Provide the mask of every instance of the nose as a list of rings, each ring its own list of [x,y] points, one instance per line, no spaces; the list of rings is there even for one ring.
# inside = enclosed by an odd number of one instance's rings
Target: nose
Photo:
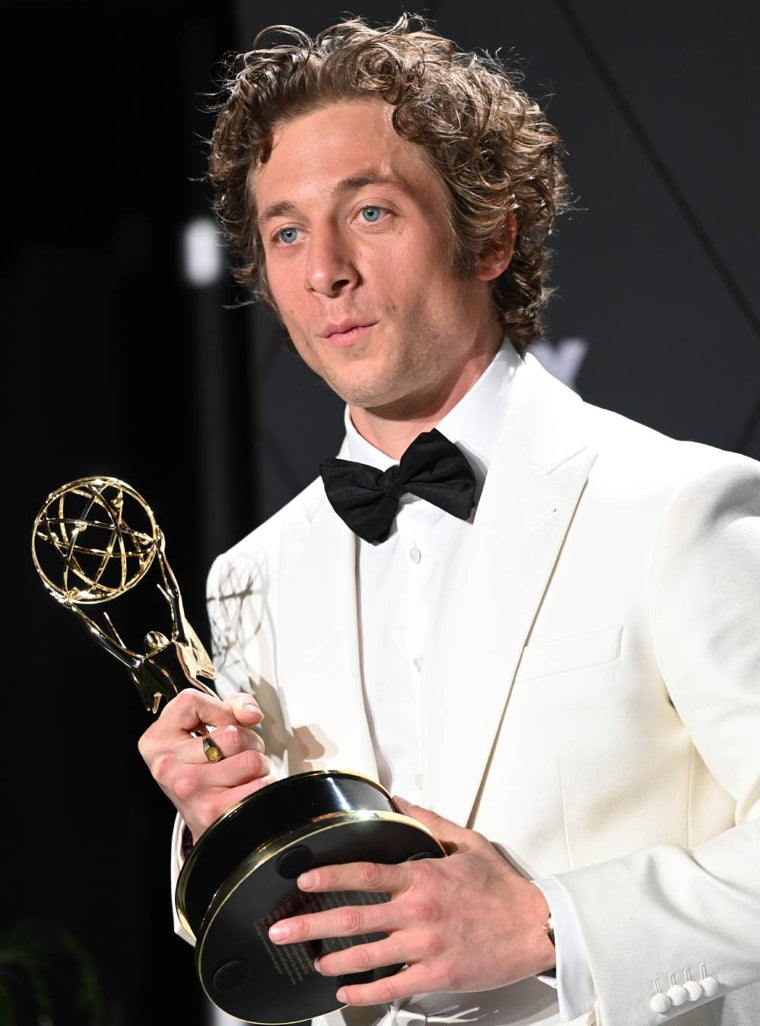
[[[354,286],[359,278],[349,240],[334,225],[317,230],[312,230],[309,242],[305,281],[305,287],[309,291],[328,296],[336,296]]]

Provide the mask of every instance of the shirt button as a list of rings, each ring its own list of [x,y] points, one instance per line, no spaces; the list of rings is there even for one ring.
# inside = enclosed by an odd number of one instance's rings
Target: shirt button
[[[409,556],[410,560],[415,564],[419,564],[421,560],[422,555],[419,549],[415,546],[410,549]]]
[[[421,791],[423,784],[423,774],[419,771],[414,778],[414,785],[417,791]]]
[[[412,662],[414,669],[418,672],[422,672],[422,657],[413,657]]]

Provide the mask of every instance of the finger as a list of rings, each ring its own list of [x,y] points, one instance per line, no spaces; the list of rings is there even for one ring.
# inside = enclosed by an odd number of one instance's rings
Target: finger
[[[252,695],[241,692],[228,696],[224,701],[232,711],[238,721],[249,726],[257,724],[263,721],[264,715],[259,705]]]
[[[355,944],[320,956],[314,961],[314,969],[323,976],[330,977],[367,972],[378,968],[402,966],[413,959],[409,949],[402,954],[397,935],[385,936],[378,940],[366,943]]]
[[[261,778],[270,774],[271,768],[269,761],[265,755],[255,752],[248,751],[227,757],[215,763],[208,763],[204,761],[204,765],[200,768],[201,774],[200,779],[206,787],[221,788],[237,787],[249,781]]]
[[[246,752],[262,755],[265,753],[265,746],[262,738],[254,730],[234,724],[209,730],[207,735],[190,737],[175,744],[174,750],[178,759],[182,762],[189,764],[219,763]],[[209,741],[219,753],[217,757],[206,751]]]
[[[459,845],[466,844],[469,848],[473,833],[431,810],[415,804],[399,796],[393,796],[393,801],[402,813],[416,820],[426,827],[441,844],[449,850],[455,850]]]
[[[217,727],[238,724],[233,712],[225,703],[211,695],[192,688],[186,688],[179,692],[164,708],[157,718],[142,735],[138,742],[139,751],[149,766],[154,758],[164,753],[172,746],[199,732],[206,733],[208,727]]]
[[[434,989],[430,980],[422,969],[412,965],[395,974],[367,984],[344,985],[337,990],[336,999],[343,1004],[354,1006],[365,1006],[379,1004],[386,1004],[399,999],[408,998]]]
[[[309,870],[298,877],[297,884],[300,890],[307,892],[345,891],[351,890],[369,893],[397,893],[407,888],[411,882],[410,864],[383,864],[371,862],[361,862],[319,867]]]
[[[165,728],[188,733],[195,731],[203,725],[220,727],[238,723],[231,707],[220,699],[208,694],[192,688],[182,689],[164,708],[158,720]]]
[[[220,758],[226,757],[246,751],[265,753],[265,744],[261,736],[253,729],[235,724],[231,724],[225,727],[214,728],[208,732],[208,738],[220,752]],[[205,746],[201,744],[201,753],[209,762],[218,761],[213,758],[209,758],[205,751]]]
[[[315,940],[350,937],[385,931],[391,928],[389,918],[387,903],[383,903],[362,906],[348,905],[280,920],[269,927],[269,939],[276,944],[290,944]]]

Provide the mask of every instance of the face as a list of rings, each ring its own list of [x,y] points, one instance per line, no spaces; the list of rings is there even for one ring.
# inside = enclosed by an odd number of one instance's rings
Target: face
[[[302,359],[348,404],[356,427],[369,437],[373,420],[436,421],[457,401],[484,370],[500,342],[501,334],[487,283],[505,268],[509,258],[486,261],[467,278],[452,271],[452,243],[445,188],[418,146],[400,138],[392,128],[390,105],[375,99],[337,103],[283,123],[275,134],[270,159],[254,174],[253,185],[269,285],[281,319]]]

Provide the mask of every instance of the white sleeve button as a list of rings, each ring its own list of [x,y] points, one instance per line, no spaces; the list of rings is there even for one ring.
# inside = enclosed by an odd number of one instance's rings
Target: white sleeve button
[[[667,995],[671,1000],[674,1006],[680,1006],[686,1002],[688,998],[688,994],[686,988],[679,984],[675,984],[670,986],[667,992]]]
[[[716,978],[712,976],[708,976],[701,980],[701,986],[705,995],[708,997],[713,997],[718,992],[719,984]]]
[[[703,988],[701,984],[692,980],[687,980],[684,984],[684,988],[686,989],[689,1001],[693,1002],[699,1000],[703,994]]]
[[[653,1011],[658,1014],[665,1014],[670,1008],[672,1003],[669,997],[665,993],[659,992],[654,994],[650,1001],[650,1006]]]

